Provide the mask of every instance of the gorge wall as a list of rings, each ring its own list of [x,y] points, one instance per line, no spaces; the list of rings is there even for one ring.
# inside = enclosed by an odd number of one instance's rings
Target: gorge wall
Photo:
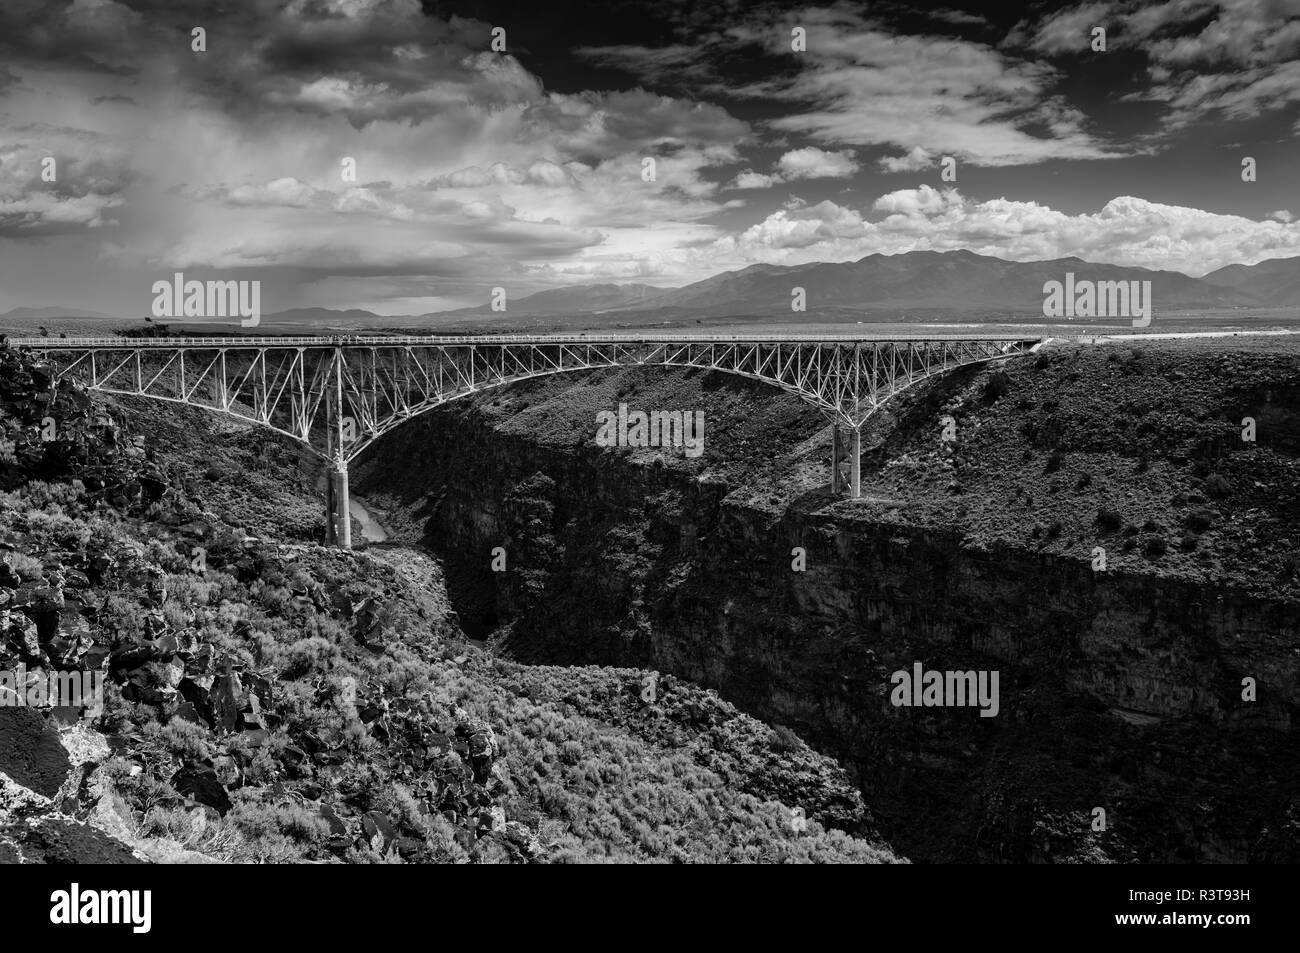
[[[919,454],[909,430],[941,409],[954,412],[971,431],[983,427],[984,451],[998,444],[997,415],[1012,413],[1016,383],[1033,371],[1026,362],[1010,370],[1011,396],[989,403],[986,372],[963,373],[922,391],[881,422],[867,485],[885,493],[861,502],[833,501],[824,487],[829,440],[817,414],[785,395],[720,375],[628,371],[532,382],[433,412],[386,437],[357,468],[356,490],[382,504],[399,536],[425,544],[440,556],[466,632],[500,637],[505,651],[527,662],[615,664],[661,670],[710,688],[764,720],[787,726],[849,767],[886,839],[916,861],[1300,861],[1300,749],[1293,729],[1300,699],[1300,604],[1285,586],[1271,595],[1222,579],[1167,572],[1108,539],[1114,562],[1106,573],[1092,570],[1087,531],[1064,553],[1070,526],[1052,547],[971,529],[987,502],[947,499],[948,522],[914,518],[886,476],[890,464]],[[667,452],[594,447],[592,411],[621,401],[643,407],[703,408],[711,427],[709,452],[693,463]],[[937,670],[996,670],[1000,678],[1000,711],[990,718],[971,707],[895,707],[890,700],[890,674],[918,663]],[[933,464],[977,492],[984,472],[1002,469],[970,438],[967,462]],[[1081,504],[1061,498],[1038,514],[1067,513]],[[505,550],[505,572],[491,571],[495,546]],[[1259,685],[1256,701],[1241,697],[1247,676]],[[792,569],[795,546],[806,551],[806,570]],[[1021,461],[1026,475],[1044,469],[1037,459]],[[1171,470],[1165,490],[1183,486]]]

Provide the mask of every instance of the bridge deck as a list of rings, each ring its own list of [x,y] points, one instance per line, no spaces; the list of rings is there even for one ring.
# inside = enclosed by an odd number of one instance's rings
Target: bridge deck
[[[280,347],[330,348],[338,347],[533,344],[545,345],[592,344],[727,343],[802,344],[869,344],[936,341],[973,342],[1039,341],[1045,338],[1040,334],[951,334],[918,332],[914,334],[894,334],[878,336],[809,334],[710,335],[702,334],[557,334],[535,335],[510,334],[492,335],[422,335],[416,336],[380,335],[177,337],[143,338],[121,337],[10,337],[9,346],[49,350],[96,348],[221,348],[226,349]]]

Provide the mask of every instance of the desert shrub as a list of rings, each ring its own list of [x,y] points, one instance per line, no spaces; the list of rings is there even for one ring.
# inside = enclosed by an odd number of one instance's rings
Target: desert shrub
[[[208,731],[202,726],[178,717],[173,717],[159,732],[160,738],[168,751],[188,761],[202,761],[209,757],[211,748]]]
[[[1195,510],[1188,514],[1186,521],[1188,528],[1194,532],[1198,533],[1202,533],[1209,529],[1214,523],[1215,515],[1213,511],[1203,507]]]
[[[1113,532],[1119,529],[1122,524],[1122,516],[1118,511],[1103,507],[1098,510],[1096,518],[1096,523],[1105,530]]]
[[[42,580],[44,568],[40,560],[23,553],[14,551],[4,557],[4,561],[8,563],[12,569],[23,581],[34,582]]]
[[[269,583],[259,578],[250,587],[250,594],[258,603],[263,610],[272,615],[283,615],[290,605],[292,594],[287,588]]]
[[[583,746],[577,742],[571,741],[565,741],[560,748],[560,758],[561,762],[567,765],[577,765],[582,758],[583,753]]]
[[[1222,475],[1216,472],[1211,474],[1205,478],[1203,485],[1205,491],[1211,498],[1222,498],[1228,496],[1231,492],[1232,486],[1229,480]]]
[[[289,862],[300,859],[328,836],[328,824],[317,815],[295,804],[270,805],[262,802],[259,795],[243,789],[232,797],[233,807],[223,820],[225,824],[235,829],[246,843],[249,858],[272,862]]]
[[[1165,539],[1159,536],[1151,536],[1145,542],[1143,548],[1143,553],[1149,557],[1157,558],[1164,555],[1168,549],[1168,545]]]
[[[793,730],[783,725],[773,725],[771,745],[773,750],[782,753],[798,752],[803,746],[802,742]]]
[[[401,783],[394,783],[381,791],[375,801],[374,809],[412,830],[423,830],[425,815],[420,810],[419,803],[413,796],[409,788]]]
[[[298,678],[318,672],[326,672],[334,665],[338,658],[338,649],[329,641],[317,635],[295,641],[289,648],[283,673],[286,678]]]
[[[41,481],[31,481],[24,485],[22,495],[29,507],[35,510],[43,510],[52,505],[66,505],[74,503],[84,495],[84,486],[80,480],[74,480],[68,483],[58,483],[52,484]]]
[[[999,370],[991,373],[985,383],[984,390],[984,400],[991,402],[1006,394],[1010,386],[1010,379],[1006,372]]]
[[[196,814],[181,808],[156,806],[146,812],[140,824],[140,834],[149,837],[160,837],[173,839],[188,847],[194,846],[199,839],[202,829],[201,822],[196,822]]]

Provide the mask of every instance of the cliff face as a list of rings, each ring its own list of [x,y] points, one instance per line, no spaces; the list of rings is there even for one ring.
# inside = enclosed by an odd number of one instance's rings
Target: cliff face
[[[1147,572],[1129,560],[1095,572],[1087,559],[970,533],[968,525],[917,525],[886,506],[833,502],[813,488],[774,504],[751,479],[591,446],[590,428],[541,428],[538,421],[564,418],[567,383],[526,389],[531,408],[495,409],[489,397],[429,415],[388,437],[359,470],[359,491],[379,498],[443,559],[463,619],[499,633],[517,658],[554,663],[594,662],[656,668],[709,687],[759,717],[793,728],[850,767],[886,838],[914,860],[1300,861],[1300,755],[1293,724],[1300,702],[1300,603],[1288,596],[1265,597],[1232,584]],[[1000,711],[986,718],[975,707],[897,707],[890,702],[891,674],[920,662],[926,670],[997,671]],[[728,420],[729,387],[692,395],[712,418]],[[817,448],[785,446],[776,451],[790,474]],[[505,549],[506,571],[491,572],[492,548]],[[1255,701],[1242,700],[1246,677],[1257,685]],[[806,569],[794,569],[796,546],[805,550]]]

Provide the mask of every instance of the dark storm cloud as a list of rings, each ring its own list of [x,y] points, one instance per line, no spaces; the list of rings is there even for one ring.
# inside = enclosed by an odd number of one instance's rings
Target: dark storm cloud
[[[357,129],[380,120],[420,122],[435,109],[470,104],[485,110],[541,95],[540,85],[514,62],[489,52],[490,26],[459,18],[448,21],[411,18],[409,10],[397,5],[378,7],[363,17],[342,17],[317,3],[295,16],[281,15],[264,21],[255,35],[261,38],[239,46],[226,88],[215,87],[233,113],[280,107],[317,115],[341,114]]]
[[[127,5],[115,3],[46,2],[42,0],[6,0],[0,6],[0,54],[11,64],[63,65],[82,70],[129,76],[137,71],[141,55],[155,29]]]
[[[38,0],[8,0],[0,6],[0,51],[8,62],[47,68],[56,64],[73,69],[127,75],[152,71],[215,100],[234,115],[283,108],[317,114],[342,113],[356,128],[381,119],[417,121],[440,104],[472,101],[486,109],[541,91],[523,72],[474,58],[489,49],[489,26],[463,17],[446,21],[414,15],[409,4],[378,4],[361,16],[348,16],[327,3],[254,3],[227,5],[206,0],[175,3],[152,0],[79,0],[49,3]],[[191,30],[199,26],[206,31],[206,51],[192,50]]]
[[[414,28],[410,19],[382,15],[360,21],[323,11],[318,17],[295,18],[281,17],[274,20],[274,32],[255,47],[258,61],[264,69],[285,75],[312,78],[324,75],[353,74],[388,83],[398,90],[409,91],[422,88],[428,80],[427,69],[422,69],[419,60],[400,51],[417,51],[442,63],[458,61],[468,51],[486,51],[490,41],[489,25],[459,18],[446,23],[428,18]]]

